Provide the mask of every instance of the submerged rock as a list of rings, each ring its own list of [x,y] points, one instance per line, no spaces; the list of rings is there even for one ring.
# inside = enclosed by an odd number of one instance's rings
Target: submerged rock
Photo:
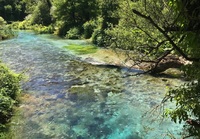
[[[84,101],[88,102],[95,101],[96,97],[96,93],[95,95],[93,87],[86,85],[78,86],[77,84],[76,86],[72,86],[69,90],[69,95],[70,97],[74,95],[75,97],[76,95],[76,99],[80,101]]]

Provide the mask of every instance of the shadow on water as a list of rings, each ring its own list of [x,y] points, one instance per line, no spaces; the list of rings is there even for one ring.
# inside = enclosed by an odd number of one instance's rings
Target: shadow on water
[[[11,129],[12,139],[44,139],[48,138],[57,139],[141,139],[148,139],[166,137],[168,131],[175,134],[181,129],[179,125],[176,125],[167,120],[163,123],[157,122],[152,123],[153,119],[157,118],[158,112],[156,115],[145,118],[142,115],[156,105],[160,103],[165,92],[166,83],[160,79],[145,75],[137,76],[126,76],[136,72],[141,72],[133,69],[132,71],[123,67],[118,67],[111,65],[106,65],[98,66],[89,64],[79,60],[76,56],[65,50],[60,46],[66,46],[67,40],[56,39],[48,38],[44,35],[37,35],[27,32],[19,32],[18,38],[6,41],[0,43],[1,57],[2,61],[6,63],[17,72],[21,72],[28,69],[25,74],[29,80],[23,83],[23,88],[24,92],[22,98],[22,102],[20,105],[17,116],[13,118]],[[179,80],[169,80],[168,84],[172,86],[179,84]],[[77,39],[75,43],[79,43]],[[80,41],[80,45],[84,42]]]

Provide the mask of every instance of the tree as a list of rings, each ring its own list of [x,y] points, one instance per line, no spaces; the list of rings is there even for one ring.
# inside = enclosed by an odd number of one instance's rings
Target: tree
[[[51,7],[51,2],[48,0],[40,0],[35,7],[35,9],[32,14],[31,21],[32,24],[39,24],[46,25],[46,26],[51,24],[52,22],[52,18],[50,13]]]
[[[59,35],[66,35],[67,31],[69,31],[71,27],[72,28],[77,27],[82,33],[82,27],[84,23],[92,19],[94,19],[97,17],[98,13],[98,4],[96,0],[61,0],[63,1],[58,0],[54,0],[53,4],[54,6],[53,14],[58,26],[59,30]]]
[[[0,3],[0,16],[1,16],[7,21],[23,20],[26,14],[25,13],[25,3],[23,1],[15,0],[1,0]]]
[[[118,25],[114,25],[112,29],[107,30],[107,32],[112,38],[112,47],[123,49],[128,51],[132,50],[128,57],[135,62],[134,64],[140,64],[144,62],[149,63],[149,67],[146,71],[151,73],[155,73],[163,71],[158,70],[160,66],[165,61],[174,56],[180,57],[191,62],[191,64],[184,66],[183,70],[187,78],[190,79],[190,82],[168,92],[163,102],[167,100],[176,101],[176,108],[167,112],[173,121],[186,122],[187,124],[186,129],[189,131],[187,136],[196,136],[200,137],[200,106],[199,101],[200,91],[200,83],[199,85],[200,77],[200,50],[199,52],[200,37],[199,33],[200,29],[200,20],[199,16],[200,8],[200,2],[196,0],[191,1],[183,0],[126,0],[124,1],[120,1],[120,7],[118,13],[120,21]],[[166,63],[170,68],[173,64]]]
[[[108,41],[110,38],[110,36],[104,31],[109,28],[111,24],[114,25],[118,24],[118,20],[119,20],[117,16],[113,15],[113,14],[119,7],[119,0],[99,0],[99,4],[100,10],[99,16],[102,19],[98,27],[94,33],[93,36],[93,43],[101,47],[104,47],[108,45]]]

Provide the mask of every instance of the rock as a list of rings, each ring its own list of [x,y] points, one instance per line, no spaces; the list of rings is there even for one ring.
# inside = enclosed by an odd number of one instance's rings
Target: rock
[[[94,93],[94,90],[92,86],[84,85],[74,85],[76,86],[72,86],[69,90],[69,98],[71,97],[76,99],[74,99],[75,101],[78,100],[84,101],[88,102],[95,101],[96,97],[96,93]]]

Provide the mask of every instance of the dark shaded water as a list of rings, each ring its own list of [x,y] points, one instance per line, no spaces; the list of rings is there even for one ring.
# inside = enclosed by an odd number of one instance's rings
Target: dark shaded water
[[[30,32],[19,32],[19,36],[14,39],[1,42],[0,45],[1,58],[3,62],[7,63],[9,67],[18,72],[24,71],[27,77],[27,81],[23,83],[23,93],[22,102],[16,115],[13,119],[11,125],[11,137],[14,139],[99,139],[154,139],[169,138],[168,134],[171,133],[177,136],[181,128],[166,119],[161,122],[162,118],[158,110],[153,112],[153,108],[160,103],[166,91],[166,86],[174,86],[181,83],[179,80],[175,80],[167,79],[167,82],[161,78],[154,78],[146,75],[138,76],[126,76],[132,74],[134,74],[124,69],[114,68],[109,68],[92,65],[86,62],[81,61],[79,57],[61,47],[73,43],[84,44],[84,41],[78,41],[56,39],[52,36],[36,35]]]

